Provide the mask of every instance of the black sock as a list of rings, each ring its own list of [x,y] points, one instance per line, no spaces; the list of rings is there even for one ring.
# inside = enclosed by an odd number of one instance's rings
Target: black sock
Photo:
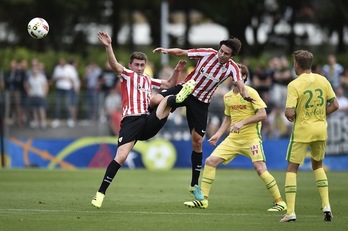
[[[174,107],[176,106],[176,96],[174,95],[170,96],[169,96],[167,100],[167,104],[168,106],[173,108]]]
[[[192,151],[191,157],[192,169],[192,173],[191,186],[198,185],[198,181],[199,179],[202,166],[202,152],[200,153],[198,153],[194,151]]]
[[[98,191],[104,194],[111,183],[117,172],[121,166],[121,165],[114,160],[112,160],[109,164],[107,168],[102,182]]]

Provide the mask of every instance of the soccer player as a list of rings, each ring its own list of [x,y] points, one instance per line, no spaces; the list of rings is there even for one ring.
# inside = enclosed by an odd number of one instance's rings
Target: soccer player
[[[218,165],[222,163],[226,164],[232,161],[238,155],[243,155],[250,158],[257,173],[264,183],[269,192],[273,196],[274,204],[268,211],[282,211],[287,209],[286,203],[282,199],[275,178],[267,171],[266,160],[262,145],[261,132],[261,121],[266,120],[267,116],[265,108],[267,107],[255,89],[246,86],[246,90],[249,96],[254,99],[254,102],[249,102],[243,99],[235,82],[233,82],[232,90],[224,95],[225,117],[218,131],[208,140],[210,144],[215,146],[218,141],[225,131],[230,128],[230,133],[216,148],[208,158],[206,159],[201,183],[202,194],[203,200],[198,200],[183,202],[185,206],[200,208],[207,208],[209,194],[216,175],[216,169]],[[247,66],[241,65],[242,73],[242,79],[246,82],[248,74]]]
[[[311,72],[313,58],[313,54],[305,50],[298,50],[293,53],[294,70],[299,77],[289,83],[286,104],[285,116],[290,122],[294,122],[286,157],[288,163],[285,184],[285,192],[288,209],[286,214],[279,222],[285,222],[296,221],[295,206],[295,201],[297,190],[297,174],[299,166],[303,162],[309,147],[310,148],[312,168],[316,179],[316,185],[319,191],[322,203],[322,210],[324,214],[324,221],[331,221],[333,217],[329,201],[328,188],[328,180],[322,164],[325,155],[327,135],[327,123],[326,116],[332,113],[338,109],[339,105],[334,92],[329,82],[324,76],[317,74]]]
[[[170,112],[172,106],[183,101],[193,90],[195,86],[194,81],[190,81],[185,84],[180,92],[176,95],[171,95],[162,100],[156,109],[149,113],[149,106],[152,88],[167,88],[175,85],[179,75],[185,66],[186,62],[182,60],[178,63],[172,76],[167,80],[160,80],[151,78],[144,74],[147,58],[145,54],[140,52],[135,52],[131,55],[130,60],[128,65],[129,69],[126,68],[119,63],[116,58],[113,51],[111,38],[106,32],[98,32],[98,38],[105,47],[108,61],[120,80],[121,84],[123,117],[119,134],[118,145],[115,158],[109,164],[107,168],[100,187],[91,203],[95,207],[100,208],[104,199],[106,191],[110,184],[113,180],[117,172],[124,163],[131,150],[138,140],[146,140],[151,138],[158,133],[165,123]]]
[[[194,92],[179,106],[186,106],[186,115],[190,131],[192,135],[192,151],[191,155],[192,173],[189,191],[195,195],[196,199],[201,200],[199,196],[201,194],[198,182],[202,165],[202,148],[203,136],[205,135],[208,115],[208,109],[212,96],[219,85],[228,78],[232,77],[241,93],[244,98],[248,100],[252,100],[248,95],[243,82],[238,65],[231,59],[239,53],[242,44],[238,38],[232,37],[232,38],[220,41],[219,47],[218,51],[210,48],[202,48],[185,50],[178,48],[172,48],[168,49],[160,47],[153,50],[153,52],[160,52],[164,54],[168,54],[182,57],[186,56],[192,59],[198,59],[196,66],[186,77],[184,81],[172,88],[161,92],[152,99],[151,105],[156,105],[167,95],[175,94],[181,90],[183,84],[191,80],[195,80],[196,86]]]

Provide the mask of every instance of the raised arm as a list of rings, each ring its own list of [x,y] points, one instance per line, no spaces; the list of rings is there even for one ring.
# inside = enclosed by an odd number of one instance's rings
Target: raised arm
[[[180,60],[177,64],[175,68],[173,73],[170,78],[161,82],[161,88],[166,89],[167,89],[176,85],[181,72],[183,71],[186,64],[186,61],[184,60]]]
[[[165,48],[159,47],[155,49],[154,48],[153,53],[159,52],[163,54],[167,54],[176,56],[181,57],[187,57],[188,55],[188,50],[184,50],[179,48]]]
[[[105,32],[100,31],[99,33],[98,31],[98,38],[105,47],[108,61],[110,65],[115,72],[118,76],[123,72],[124,67],[119,63],[118,62],[113,51],[112,45],[112,41],[110,36]]]

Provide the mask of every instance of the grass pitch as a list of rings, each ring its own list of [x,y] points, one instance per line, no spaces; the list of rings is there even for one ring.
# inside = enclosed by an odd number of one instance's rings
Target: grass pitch
[[[297,222],[292,223],[278,223],[284,212],[274,213],[265,211],[272,205],[272,199],[262,182],[254,171],[250,170],[218,169],[217,176],[211,191],[208,209],[189,208],[182,205],[184,201],[192,200],[192,195],[187,192],[190,179],[190,169],[177,169],[166,172],[153,172],[145,170],[131,170],[121,169],[108,191],[101,209],[97,209],[91,206],[90,202],[99,186],[105,170],[78,170],[2,169],[0,173],[0,231],[12,231],[19,230],[23,231],[88,230],[94,231],[101,230],[132,230],[136,231],[149,230],[179,230],[201,231],[210,230],[237,230],[242,231],[299,230],[303,231],[312,230],[348,230],[348,209],[346,195],[348,191],[346,172],[328,172],[331,204],[334,217],[333,222],[325,223],[320,209],[321,203],[312,172],[298,172],[298,191],[296,205]],[[277,171],[271,171],[277,181],[284,198],[284,189],[285,172]]]

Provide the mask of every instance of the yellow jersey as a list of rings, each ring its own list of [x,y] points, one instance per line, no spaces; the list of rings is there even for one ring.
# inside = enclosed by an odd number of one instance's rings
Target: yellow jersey
[[[286,108],[295,108],[295,117],[291,139],[292,141],[305,143],[315,141],[323,141],[327,139],[327,129],[326,110],[327,102],[331,102],[336,96],[328,80],[323,76],[314,73],[304,74],[299,75],[296,79],[289,83],[288,88],[286,104]]]
[[[262,108],[267,108],[267,106],[261,98],[257,91],[249,86],[245,86],[246,90],[248,94],[254,101],[253,103],[247,101],[242,97],[240,93],[236,94],[232,90],[225,94],[224,99],[225,110],[224,111],[225,115],[231,118],[231,126],[238,122],[255,115],[258,110]],[[261,129],[262,125],[261,121],[257,123],[248,124],[242,127],[239,133],[230,133],[229,136],[235,140],[251,140],[257,138],[261,139]]]

